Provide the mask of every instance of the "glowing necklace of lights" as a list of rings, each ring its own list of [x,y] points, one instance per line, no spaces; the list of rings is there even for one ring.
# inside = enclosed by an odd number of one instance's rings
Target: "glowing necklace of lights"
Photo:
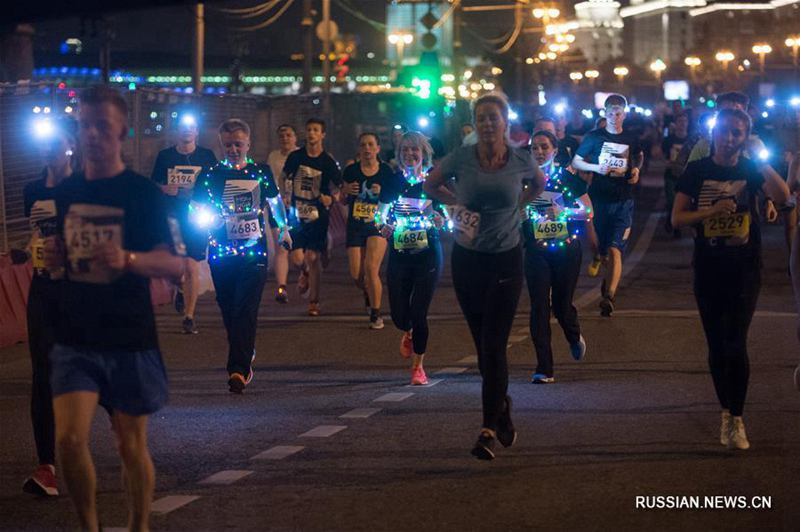
[[[556,171],[551,170],[548,174],[548,179],[544,190],[561,193],[564,200],[565,205],[574,205],[577,199],[571,189],[564,184],[564,167],[550,167]],[[568,237],[557,242],[549,242],[546,240],[537,240],[537,243],[544,248],[562,248],[578,238],[580,231],[576,228],[574,232]],[[558,214],[555,220],[549,220],[549,221],[564,223],[566,227],[569,221],[578,221],[574,215],[582,210],[566,207]],[[534,224],[537,222],[547,220],[547,217],[539,213],[532,204],[525,207],[527,216]],[[586,209],[587,214],[591,212],[591,209]]]

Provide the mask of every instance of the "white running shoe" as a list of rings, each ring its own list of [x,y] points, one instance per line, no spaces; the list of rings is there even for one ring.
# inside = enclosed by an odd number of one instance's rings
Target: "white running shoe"
[[[732,422],[729,434],[728,443],[728,449],[737,450],[745,450],[749,449],[750,445],[746,435],[745,429],[742,417],[732,417]]]
[[[721,414],[720,438],[720,442],[722,445],[727,446],[729,442],[729,435],[731,428],[731,424],[732,418],[728,410],[723,410]]]

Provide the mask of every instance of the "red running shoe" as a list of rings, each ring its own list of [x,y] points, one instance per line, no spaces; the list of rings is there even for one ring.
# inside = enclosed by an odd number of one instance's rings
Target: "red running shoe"
[[[399,351],[402,357],[406,359],[410,358],[413,353],[413,348],[412,337],[410,332],[405,332],[401,338]]]
[[[40,465],[34,472],[31,477],[28,478],[23,485],[23,490],[28,493],[40,496],[49,497],[57,497],[59,494],[57,487],[56,477],[54,471],[54,466],[50,465]]]

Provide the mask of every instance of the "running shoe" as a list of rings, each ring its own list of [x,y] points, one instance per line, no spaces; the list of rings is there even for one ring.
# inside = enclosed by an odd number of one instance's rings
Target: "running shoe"
[[[185,317],[182,323],[182,326],[184,334],[197,334],[198,332],[193,318],[189,317]]]
[[[308,292],[309,288],[309,276],[307,271],[302,271],[299,276],[297,282],[297,286],[298,292],[301,296],[305,297]]]
[[[601,301],[599,305],[600,309],[600,315],[604,317],[611,317],[614,310],[613,298],[609,297],[610,296],[605,296]]]
[[[746,450],[751,447],[747,438],[742,417],[732,417],[732,422],[730,428],[727,445],[728,449],[735,450]]]
[[[531,382],[534,384],[547,384],[554,383],[555,381],[554,377],[548,376],[544,374],[540,373],[534,373],[531,378]]]
[[[185,310],[185,300],[183,290],[179,288],[176,291],[174,298],[174,305],[175,311],[179,314],[183,314]]]
[[[722,445],[727,446],[729,442],[729,434],[731,429],[731,425],[732,419],[730,414],[728,410],[723,410],[721,414],[720,438],[720,442]]]
[[[588,266],[587,271],[589,277],[596,277],[599,273],[602,260],[599,256],[595,256],[592,261]]]
[[[511,447],[515,442],[517,438],[517,432],[511,419],[512,400],[511,400],[510,396],[506,396],[505,403],[505,408],[498,421],[498,427],[496,433],[498,441],[506,448]]]
[[[410,358],[413,353],[413,348],[412,337],[410,332],[405,332],[401,338],[399,351],[402,357],[406,359]]]
[[[23,484],[23,491],[35,495],[46,497],[57,497],[59,494],[53,465],[40,465],[33,473]]]
[[[379,330],[383,329],[385,325],[383,320],[382,317],[378,316],[373,318],[371,317],[370,319],[369,328],[373,330]]]
[[[428,384],[428,380],[424,370],[422,366],[418,366],[420,367],[412,368],[411,373],[411,385],[424,385]]]
[[[231,393],[242,394],[245,388],[249,385],[253,378],[254,372],[251,368],[246,379],[241,373],[235,372],[230,374],[228,382],[229,386],[229,390]]]
[[[585,356],[587,346],[584,337],[580,335],[578,342],[570,345],[570,353],[574,360],[579,361],[583,360]]]
[[[494,449],[495,445],[495,438],[490,430],[482,429],[480,433],[475,445],[471,451],[471,454],[481,460],[493,460],[495,457]]]
[[[320,315],[320,306],[319,302],[310,302],[309,304],[308,311],[308,315],[314,317],[316,317]]]
[[[285,286],[281,285],[277,289],[275,297],[276,302],[283,304],[288,304],[289,300],[288,294]]]

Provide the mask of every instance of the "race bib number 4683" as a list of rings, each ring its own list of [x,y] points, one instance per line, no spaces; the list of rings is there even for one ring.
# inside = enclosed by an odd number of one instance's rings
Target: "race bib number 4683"
[[[473,212],[461,205],[448,207],[450,218],[453,223],[456,233],[462,235],[467,240],[471,241],[475,239],[479,231],[481,217],[479,213]]]
[[[254,238],[259,238],[261,234],[260,222],[257,213],[242,213],[244,214],[232,215],[225,220],[226,226],[227,236],[229,240],[248,240]]]
[[[750,221],[750,216],[748,212],[740,212],[742,213],[725,214],[714,216],[703,221],[704,236],[707,238],[728,238],[733,237],[743,239],[747,239],[749,235]]]

